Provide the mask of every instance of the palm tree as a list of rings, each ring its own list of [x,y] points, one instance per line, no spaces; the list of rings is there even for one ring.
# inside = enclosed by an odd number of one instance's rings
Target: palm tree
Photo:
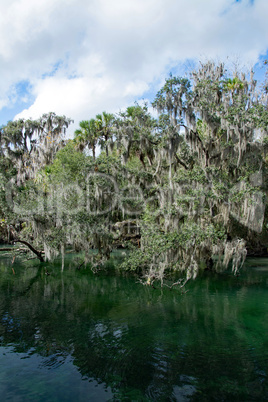
[[[231,95],[232,95],[240,90],[242,90],[244,89],[244,85],[242,81],[237,77],[235,77],[232,79],[230,78],[224,82],[224,89],[228,91],[230,91]]]
[[[27,120],[22,119],[15,121],[9,121],[7,125],[2,129],[2,140],[9,155],[17,153],[18,155],[25,154],[25,153],[30,154],[35,147],[36,141],[33,137],[36,132],[38,125],[37,121]]]
[[[108,156],[108,140],[112,138],[113,135],[112,128],[114,120],[114,115],[109,113],[106,113],[105,111],[100,114],[96,115],[96,124],[100,137],[100,144],[103,148],[105,147],[106,152],[106,156]]]
[[[38,141],[39,145],[38,150],[40,151],[40,155],[44,161],[45,164],[51,164],[56,154],[65,144],[64,138],[66,131],[68,127],[73,121],[65,116],[58,116],[53,112],[48,113],[43,115],[38,121]]]
[[[89,120],[84,120],[79,123],[80,129],[75,130],[74,140],[77,148],[79,150],[82,152],[85,148],[88,148],[92,150],[93,155],[93,159],[95,160],[95,156],[96,146],[98,141],[99,135],[97,128],[96,121],[93,119]]]
[[[36,150],[36,140],[38,123],[35,121],[21,119],[17,121],[9,121],[7,125],[2,129],[2,133],[1,137],[2,141],[2,152],[11,162],[17,169],[17,178],[18,182],[23,181],[34,175],[33,160],[33,155]]]
[[[26,120],[22,119],[15,121],[10,121],[6,126],[1,128],[1,144],[2,148],[1,152],[8,156],[14,165],[18,170],[17,177],[18,183],[34,176],[36,171],[45,165],[52,163],[57,151],[65,145],[63,138],[68,127],[72,120],[63,116],[58,116],[52,112],[44,115],[39,120]]]

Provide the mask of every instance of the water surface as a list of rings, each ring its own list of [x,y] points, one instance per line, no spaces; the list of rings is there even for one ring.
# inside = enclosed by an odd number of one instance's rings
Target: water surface
[[[205,273],[196,280],[188,284],[183,295],[179,290],[155,289],[137,284],[135,278],[110,272],[94,275],[87,269],[77,270],[73,259],[67,257],[64,272],[61,272],[60,264],[50,265],[33,261],[21,264],[2,257],[0,261],[0,390],[1,400],[20,401],[210,401],[268,401],[268,304],[267,294],[268,280],[268,259],[250,259],[239,277],[234,277],[230,273],[218,274]],[[46,269],[51,275],[45,274]]]

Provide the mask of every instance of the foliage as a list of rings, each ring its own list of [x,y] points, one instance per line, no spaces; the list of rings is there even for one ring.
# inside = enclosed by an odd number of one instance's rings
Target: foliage
[[[95,155],[96,147],[98,140],[98,133],[97,129],[96,122],[94,119],[90,119],[92,120],[86,121],[84,120],[79,123],[80,127],[80,129],[75,130],[75,135],[74,140],[78,150],[82,151],[86,148],[91,149],[93,154],[93,158],[95,161]]]
[[[182,277],[181,286],[188,280],[196,276],[200,267],[219,270],[226,268],[231,264],[235,274],[242,265],[248,249],[265,247],[267,219],[265,197],[267,187],[266,148],[268,114],[267,109],[267,95],[264,89],[258,92],[253,73],[249,77],[237,72],[231,78],[223,64],[215,65],[209,62],[203,65],[188,78],[177,78],[170,76],[157,94],[153,106],[159,113],[158,119],[151,117],[147,104],[131,106],[116,116],[104,112],[93,119],[82,121],[72,140],[64,144],[60,140],[62,131],[71,120],[51,114],[36,122],[22,121],[10,123],[2,130],[1,143],[2,161],[9,172],[8,161],[19,154],[20,165],[16,165],[16,180],[12,186],[13,205],[13,221],[24,225],[24,233],[45,251],[46,258],[50,259],[70,246],[78,251],[84,250],[88,261],[90,248],[97,248],[100,254],[92,263],[94,268],[100,267],[109,256],[113,247],[129,247],[132,251],[121,267],[140,273],[149,285],[159,280],[162,285],[167,274],[172,271],[181,272]],[[25,156],[30,160],[31,174],[21,175],[21,165],[26,172]],[[1,216],[6,220],[7,210],[1,200]],[[97,144],[105,151],[96,156]],[[92,150],[93,157],[88,154],[85,150]]]

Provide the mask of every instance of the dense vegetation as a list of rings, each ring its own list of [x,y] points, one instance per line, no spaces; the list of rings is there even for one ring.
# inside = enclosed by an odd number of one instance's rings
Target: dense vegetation
[[[230,76],[223,65],[207,63],[191,74],[190,78],[169,77],[152,104],[159,116],[155,119],[149,112],[148,106],[136,104],[115,116],[105,112],[88,121],[82,121],[72,140],[64,140],[64,134],[72,120],[52,113],[42,116],[38,121],[22,120],[11,122],[1,129],[0,148],[1,179],[0,198],[1,240],[24,242],[40,260],[50,260],[61,253],[63,257],[67,246],[85,253],[85,263],[91,262],[92,269],[99,269],[109,257],[113,247],[123,247],[131,250],[121,267],[139,273],[147,285],[159,280],[162,285],[167,274],[174,271],[181,272],[181,278],[177,283],[183,285],[188,279],[196,277],[199,269],[221,270],[231,265],[236,274],[248,252],[259,254],[267,252],[267,215],[266,211],[267,165],[266,161],[268,109],[266,84],[259,88],[252,72],[249,77],[237,72]],[[91,254],[91,248],[98,249],[98,254]]]

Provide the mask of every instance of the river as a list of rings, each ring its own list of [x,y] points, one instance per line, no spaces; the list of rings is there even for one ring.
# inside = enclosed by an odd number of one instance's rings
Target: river
[[[72,256],[66,257],[65,270],[61,272],[60,262],[53,264],[41,264],[35,260],[23,263],[2,256],[0,260],[0,394],[3,401],[178,401],[268,401],[268,259],[248,259],[245,267],[237,278],[229,272],[221,274],[204,273],[195,280],[187,284],[183,292],[176,289],[155,289],[139,284],[133,276],[119,274],[113,270],[93,275],[88,269],[77,269]]]

